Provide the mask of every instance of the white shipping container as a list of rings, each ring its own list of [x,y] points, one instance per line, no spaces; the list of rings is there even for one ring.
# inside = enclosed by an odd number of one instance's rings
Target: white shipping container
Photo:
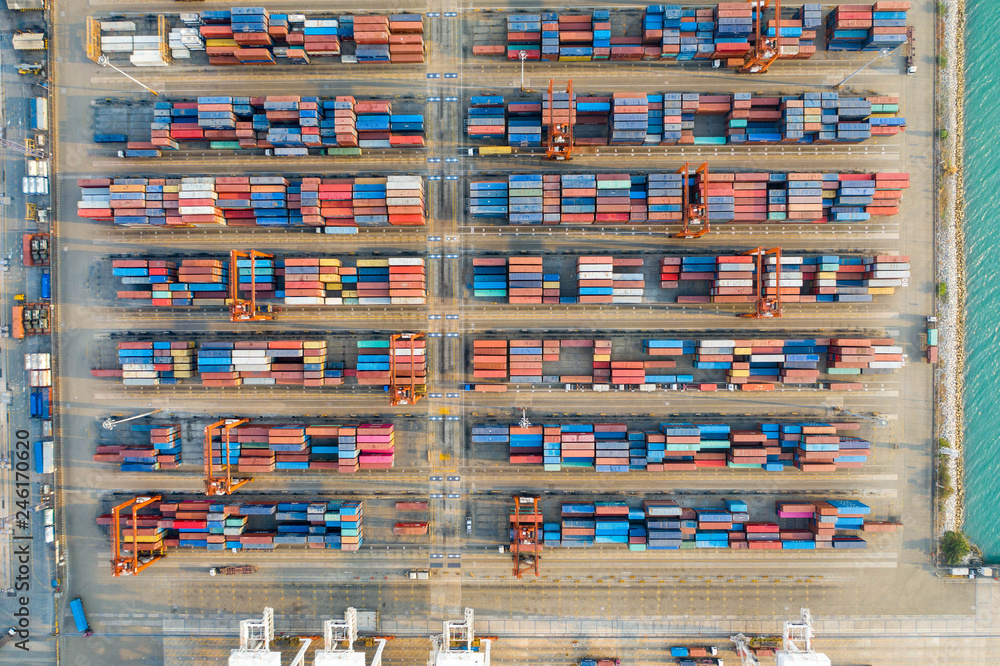
[[[339,297],[328,297],[323,300],[325,305],[343,305],[343,298]],[[288,297],[286,297],[286,302],[288,302]]]
[[[642,296],[628,295],[624,295],[620,296],[615,294],[612,301],[615,304],[638,304],[642,303]]]
[[[614,268],[613,264],[609,263],[605,264],[577,262],[578,270],[588,272],[613,272]]]
[[[136,24],[131,21],[101,21],[100,25],[101,31],[114,32],[134,31],[136,28]]]
[[[741,264],[718,264],[716,267],[719,272],[756,272],[756,268],[755,264],[747,263]]]
[[[109,44],[133,44],[133,37],[128,35],[122,36],[108,35],[110,36],[102,36],[101,41],[102,45]]]
[[[159,379],[155,378],[129,378],[123,378],[123,384],[127,386],[152,386],[159,385]]]
[[[421,297],[392,297],[390,302],[394,305],[422,305],[426,303],[426,299]],[[334,300],[341,300],[339,299],[326,299],[327,301]]]
[[[191,58],[191,51],[186,48],[173,49],[172,47],[171,52],[171,57],[174,59],[187,59]]]
[[[387,198],[386,201],[387,206],[419,206],[421,203],[421,199],[417,198]]]
[[[132,379],[155,378],[159,375],[157,371],[123,371],[123,378]]]
[[[103,46],[101,49],[103,53],[131,53],[133,49],[131,44],[117,44],[113,45],[109,45]]]
[[[307,19],[305,22],[305,27],[311,27],[320,28],[324,27],[333,28],[338,28],[338,21],[334,19]],[[291,22],[291,17],[289,19]]]
[[[155,371],[155,364],[126,363],[121,365],[122,370],[131,372],[140,371]]]
[[[243,384],[248,385],[273,385],[277,382],[275,378],[255,378],[252,377],[248,378],[242,378]]]
[[[803,257],[791,257],[783,256],[781,263],[783,265],[797,265],[803,263]],[[777,265],[777,257],[773,256],[768,256],[764,258],[767,265]]]
[[[699,340],[699,346],[703,348],[711,347],[714,348],[734,348],[736,344],[735,340]]]
[[[214,215],[217,210],[214,206],[195,206],[193,207],[179,207],[178,211],[180,215]]]
[[[754,284],[754,280],[750,279],[742,279],[738,280],[730,279],[716,279],[713,286],[720,287],[752,287]]]
[[[614,275],[614,280],[627,281],[644,281],[644,276],[640,273],[618,273]]]
[[[868,279],[864,281],[866,286],[871,287],[899,287],[904,286],[904,281],[901,279]]]
[[[616,297],[620,296],[633,297],[640,297],[640,302],[643,294],[643,290],[641,289],[613,288],[613,295]],[[617,303],[617,297],[616,300]]]
[[[899,346],[873,346],[872,348],[875,354],[903,354],[903,348]]]
[[[868,365],[869,368],[876,369],[898,369],[902,368],[902,361],[871,361]]]
[[[306,19],[305,14],[291,14],[287,16],[290,23],[305,23]]]
[[[298,297],[286,296],[284,300],[285,304],[292,305],[323,305],[326,299],[319,297]]]
[[[896,271],[892,270],[874,270],[871,275],[872,278],[879,279],[910,278],[910,270],[900,270]]]
[[[388,259],[388,266],[424,266],[425,262],[423,258],[417,257],[396,257]]]
[[[596,272],[589,271],[578,273],[578,280],[609,280],[613,279],[613,273],[609,272]]]

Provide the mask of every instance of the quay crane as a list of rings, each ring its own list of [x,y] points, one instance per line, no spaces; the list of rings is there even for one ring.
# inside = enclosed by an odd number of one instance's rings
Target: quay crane
[[[734,643],[736,653],[740,657],[742,666],[760,666],[757,651],[770,653],[773,647],[779,647],[774,653],[777,666],[831,666],[831,660],[824,654],[815,652],[811,643],[813,632],[810,610],[802,607],[799,620],[785,621],[780,643],[777,637],[748,637],[741,633],[729,638]]]
[[[427,666],[490,666],[490,646],[496,637],[476,636],[474,629],[474,609],[465,607],[463,621],[443,621],[443,634],[431,636],[432,650]]]

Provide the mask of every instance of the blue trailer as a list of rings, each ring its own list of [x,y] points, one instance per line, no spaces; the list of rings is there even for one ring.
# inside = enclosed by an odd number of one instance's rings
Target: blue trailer
[[[51,276],[49,270],[45,269],[42,274],[41,281],[40,295],[43,300],[51,300]]]
[[[82,602],[80,598],[75,598],[70,603],[70,608],[73,616],[77,631],[81,632],[86,636],[90,636],[94,633],[90,628],[84,612]]]

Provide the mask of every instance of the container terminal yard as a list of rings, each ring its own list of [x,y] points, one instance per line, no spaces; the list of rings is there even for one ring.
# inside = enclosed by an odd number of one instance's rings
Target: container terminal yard
[[[829,661],[776,663],[993,664],[1000,645],[993,578],[954,577],[936,566],[934,528],[934,178],[934,8],[921,1],[848,4],[768,3],[761,22],[748,2],[558,6],[485,0],[374,4],[280,0],[259,8],[215,2],[55,2],[4,11],[18,39],[2,36],[5,148],[3,313],[4,451],[0,580],[0,632],[20,629],[0,649],[2,663],[294,663],[544,664],[774,663],[801,636]]]

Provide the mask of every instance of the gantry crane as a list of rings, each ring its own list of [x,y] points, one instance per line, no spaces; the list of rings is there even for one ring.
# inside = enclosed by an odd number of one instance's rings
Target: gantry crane
[[[140,557],[139,550],[140,542],[138,532],[138,511],[161,499],[159,494],[149,496],[139,496],[121,503],[113,508],[112,513],[111,534],[112,574],[115,578],[124,575],[137,575],[166,555],[166,546],[160,545],[149,549],[146,555]],[[127,541],[122,538],[121,527],[121,512],[131,507],[131,540]],[[123,547],[131,546],[131,550],[126,554],[122,552]]]
[[[774,653],[777,666],[831,666],[831,660],[824,654],[815,652],[811,643],[813,632],[810,610],[802,607],[799,620],[785,621],[782,635],[779,643],[777,637],[757,637],[749,638],[741,633],[729,638],[734,643],[736,653],[740,657],[742,666],[760,666],[755,650],[762,648],[772,649],[776,647],[781,647]]]
[[[231,250],[229,278],[229,294],[231,322],[240,322],[268,320],[274,319],[273,314],[274,310],[270,305],[259,308],[256,303],[256,276],[255,267],[257,258],[272,258],[273,255],[253,250],[246,252]],[[249,259],[250,265],[250,295],[248,299],[239,297],[239,280],[238,261],[241,257]]]
[[[250,421],[250,418],[242,418],[221,420],[205,427],[204,459],[205,463],[205,491],[208,496],[228,495],[250,482],[252,478],[233,479],[230,459],[231,451],[231,431],[235,428]],[[218,476],[212,461],[212,433],[217,428],[222,428],[220,452],[221,463]]]
[[[836,413],[868,420],[874,422],[877,427],[882,428],[888,427],[889,423],[887,419],[878,412],[874,412],[870,415],[855,412],[847,410],[841,407],[833,407],[832,410]]]
[[[431,636],[432,650],[427,666],[490,666],[490,647],[496,637],[476,636],[474,628],[474,612],[472,608],[465,608],[463,621],[443,621],[443,634]]]
[[[576,112],[572,78],[568,80],[567,91],[569,100],[567,124],[554,122],[555,101],[553,95],[554,82],[550,79],[548,90],[548,122],[546,159],[561,161],[571,161],[575,138],[575,118]]]
[[[102,427],[106,430],[113,430],[117,425],[152,415],[163,411],[161,408],[153,410],[126,418],[115,419],[109,416],[102,424]]]
[[[710,232],[709,208],[708,196],[697,195],[697,202],[692,202],[692,188],[697,187],[697,179],[699,175],[707,188],[709,177],[709,168],[707,162],[696,168],[692,178],[689,168],[689,163],[686,163],[674,173],[682,174],[682,230],[674,237],[687,239],[700,238]],[[692,230],[692,226],[700,226],[700,229]]]
[[[782,249],[778,247],[767,249],[759,247],[742,254],[756,256],[756,273],[755,277],[756,291],[755,311],[751,313],[742,313],[741,317],[761,319],[766,318],[778,318],[782,316],[781,284],[782,258]],[[768,289],[764,282],[764,260],[767,255],[773,255],[776,259],[775,286],[771,294],[767,293]]]
[[[315,666],[365,666],[365,652],[354,652],[353,647],[358,638],[357,633],[357,610],[350,606],[345,612],[343,620],[325,620],[323,634],[324,648],[315,652]],[[386,637],[378,637],[373,639],[378,646],[369,666],[382,666],[382,654],[387,642]]]
[[[770,6],[770,0],[751,0],[755,16],[755,42],[745,56],[743,61],[737,68],[737,73],[752,74],[761,74],[766,73],[771,65],[780,56],[781,42],[781,0],[775,0],[775,34],[773,38],[767,36],[767,30],[763,12]]]
[[[538,577],[539,571],[542,547],[541,539],[542,533],[542,517],[537,496],[515,496],[514,505],[510,520],[512,533],[510,548],[513,562],[513,575],[517,578],[521,578],[524,573],[533,573]]]
[[[27,156],[39,159],[45,159],[45,153],[33,147],[33,141],[31,145],[27,144],[30,140],[25,139],[25,144],[21,144],[4,138],[0,138],[0,147],[2,147]]]
[[[427,355],[417,355],[414,343],[424,340],[424,335],[420,333],[394,334],[390,337],[390,368],[389,387],[391,406],[415,404],[422,398],[426,396],[426,380],[417,381],[414,371],[419,361],[423,364]],[[401,371],[405,370],[409,367],[408,377],[402,380],[397,377],[397,368]],[[409,347],[397,346],[398,342],[410,342]],[[409,353],[403,354],[396,353],[407,348]],[[404,363],[399,360],[404,357],[408,359]]]

